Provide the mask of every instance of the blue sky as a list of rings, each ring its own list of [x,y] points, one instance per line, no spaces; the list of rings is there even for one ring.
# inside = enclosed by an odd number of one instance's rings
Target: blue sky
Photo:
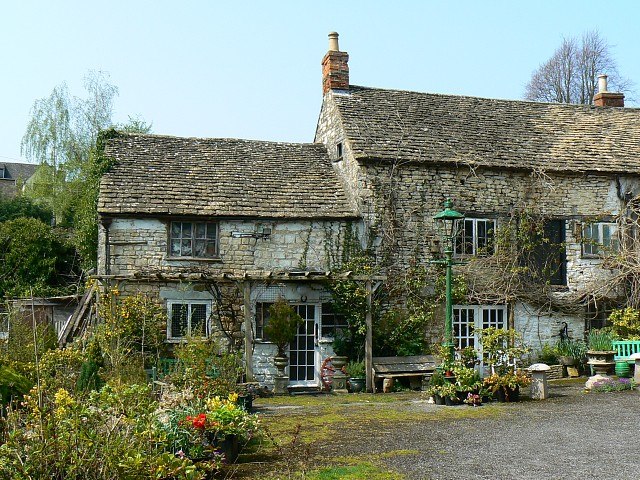
[[[340,48],[350,54],[351,83],[359,85],[518,100],[533,70],[550,56],[563,39],[595,28],[611,43],[622,73],[640,85],[638,50],[640,43],[640,1],[541,0],[537,1],[357,1],[214,1],[114,0],[99,2],[87,0],[29,1],[7,0],[0,17],[1,74],[0,86],[0,161],[21,160],[20,144],[34,100],[49,95],[54,86],[66,81],[72,94],[83,96],[82,79],[89,69],[107,71],[120,93],[115,105],[115,121],[126,121],[128,115],[138,115],[153,124],[153,133],[184,136],[225,137],[304,142],[312,142],[322,94],[320,62],[327,49],[327,34],[333,30],[340,32]]]

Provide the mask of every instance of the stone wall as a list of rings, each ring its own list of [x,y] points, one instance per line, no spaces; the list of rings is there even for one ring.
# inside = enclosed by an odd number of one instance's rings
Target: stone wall
[[[607,282],[612,273],[601,267],[602,259],[583,257],[579,234],[583,223],[601,219],[612,220],[624,207],[624,197],[626,192],[640,192],[640,177],[593,173],[553,172],[535,172],[501,169],[469,163],[449,164],[434,162],[413,163],[397,160],[355,159],[351,145],[344,138],[344,131],[332,96],[347,93],[331,92],[325,95],[316,133],[316,141],[324,143],[344,184],[362,216],[367,230],[365,237],[375,249],[379,263],[392,280],[415,264],[426,264],[432,257],[430,251],[435,234],[432,217],[443,209],[444,199],[454,199],[454,208],[471,218],[496,218],[499,228],[513,210],[529,205],[551,217],[565,220],[566,242],[567,291],[557,294],[567,296]],[[544,343],[556,341],[562,321],[568,322],[571,338],[583,338],[584,320],[581,314],[564,315],[556,312],[538,311],[537,307],[518,305],[515,309],[515,326],[525,335],[527,342],[538,348]],[[443,320],[439,314],[432,331],[441,331]],[[343,158],[337,158],[335,145],[343,142]]]
[[[273,221],[223,220],[219,222],[219,259],[187,259],[171,258],[168,253],[168,221],[157,219],[114,218],[109,228],[110,258],[110,274],[122,275],[144,272],[167,272],[192,271],[212,272],[242,270],[293,270],[297,269],[332,270],[340,259],[346,228],[352,228],[346,222],[316,221]],[[99,238],[99,272],[106,272],[105,228],[101,226]],[[240,235],[262,232],[263,228],[271,228],[271,237],[264,239],[244,237]]]

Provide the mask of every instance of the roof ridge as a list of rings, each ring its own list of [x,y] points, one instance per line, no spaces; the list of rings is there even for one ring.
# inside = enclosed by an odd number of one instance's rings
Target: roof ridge
[[[264,140],[248,139],[224,137],[203,137],[183,136],[163,134],[141,133],[119,132],[120,136],[108,140],[115,140],[134,137],[141,138],[170,139],[196,141],[211,141],[245,143],[264,144],[296,146],[305,146],[324,147],[323,143],[313,142],[293,142],[269,140]]]
[[[516,103],[540,105],[564,108],[579,108],[587,110],[618,111],[640,111],[640,107],[609,107],[605,108],[592,105],[568,103],[545,102],[520,99],[511,99],[486,97],[470,95],[450,94],[427,92],[423,92],[412,90],[391,88],[373,87],[357,85],[350,85],[350,89],[355,88],[355,89],[388,92],[408,93],[418,95],[431,96],[445,98],[455,98],[481,100],[499,102]]]

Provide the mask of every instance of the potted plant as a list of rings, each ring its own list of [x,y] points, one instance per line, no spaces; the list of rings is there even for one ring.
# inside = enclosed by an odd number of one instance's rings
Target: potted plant
[[[586,353],[588,358],[588,364],[592,367],[596,374],[603,375],[608,375],[615,366],[614,356],[616,352],[613,349],[613,335],[607,330],[602,329],[600,330],[591,330],[588,335],[588,349]]]
[[[458,364],[452,368],[456,379],[455,384],[459,400],[463,401],[467,398],[469,393],[477,394],[479,391],[482,384],[482,380],[479,373],[475,369]]]
[[[432,396],[435,404],[440,405],[444,405],[445,403],[444,398],[441,396],[439,387],[445,384],[445,380],[443,375],[440,371],[436,370],[431,376],[429,382],[429,386],[426,391],[427,395]]]
[[[568,339],[564,339],[557,342],[555,346],[555,350],[557,354],[559,362],[564,366],[572,366],[576,364],[577,359],[573,355],[572,340]]]
[[[353,393],[358,393],[364,391],[365,379],[365,366],[363,361],[351,361],[345,365],[344,370],[349,380],[350,391]]]
[[[278,370],[275,389],[277,394],[286,393],[286,386],[288,382],[284,370],[288,364],[288,358],[286,354],[286,347],[294,338],[300,326],[304,321],[295,311],[291,305],[283,298],[278,298],[274,304],[269,308],[269,322],[264,328],[265,333],[271,342],[275,344],[277,348],[277,353],[274,359],[274,364]]]
[[[520,388],[528,386],[532,380],[521,371],[510,371],[500,374],[493,374],[484,379],[484,387],[491,392],[496,399],[500,402],[515,402],[519,401]]]
[[[440,396],[445,400],[445,405],[450,406],[458,405],[459,401],[458,396],[458,392],[455,384],[449,382],[445,382],[442,386],[438,387],[438,391]]]

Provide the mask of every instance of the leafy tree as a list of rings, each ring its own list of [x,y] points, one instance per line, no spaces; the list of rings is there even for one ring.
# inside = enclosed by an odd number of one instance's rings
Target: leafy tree
[[[49,97],[36,100],[33,106],[30,120],[22,140],[22,151],[27,157],[40,163],[27,194],[48,206],[53,210],[57,224],[66,227],[74,227],[75,233],[74,240],[86,269],[95,266],[97,246],[96,204],[100,177],[108,167],[100,149],[95,146],[100,132],[114,127],[130,133],[149,133],[151,125],[138,118],[129,118],[129,123],[115,126],[112,121],[113,103],[118,93],[117,87],[109,83],[109,76],[104,72],[91,71],[85,76],[84,85],[87,94],[85,98],[72,97],[65,84],[55,87]]]
[[[32,294],[36,296],[46,296],[65,292],[76,279],[78,273],[75,258],[75,252],[69,242],[48,225],[34,218],[20,218],[0,223],[0,297],[26,297]]]
[[[592,104],[594,96],[597,90],[597,77],[601,74],[608,74],[608,84],[615,90],[624,92],[630,90],[633,83],[619,74],[617,63],[611,52],[611,47],[608,43],[596,30],[585,32],[580,39],[574,38],[565,38],[560,46],[548,60],[542,64],[534,71],[525,91],[526,100],[549,102],[581,104]]]
[[[52,211],[45,206],[38,204],[29,198],[21,195],[15,197],[4,199],[0,199],[0,222],[16,219],[22,217],[26,217],[38,219],[45,223],[50,223],[52,218]]]

